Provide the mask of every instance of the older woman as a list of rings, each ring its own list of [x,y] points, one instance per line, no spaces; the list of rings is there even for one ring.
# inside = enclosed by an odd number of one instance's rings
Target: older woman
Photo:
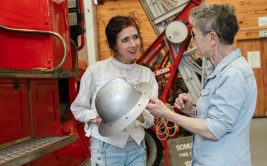
[[[249,133],[250,123],[255,110],[257,91],[256,83],[254,74],[250,66],[242,55],[239,49],[234,48],[233,44],[234,38],[238,30],[238,24],[233,6],[223,4],[219,5],[215,4],[210,6],[200,6],[193,9],[190,13],[189,20],[192,25],[191,35],[194,42],[198,48],[201,56],[206,57],[211,61],[212,65],[208,72],[207,78],[201,91],[196,107],[192,106],[192,101],[187,94],[180,94],[176,100],[175,105],[179,110],[191,116],[190,117],[177,114],[169,110],[161,101],[154,97],[151,97],[151,101],[146,108],[153,114],[157,116],[164,117],[176,123],[186,129],[194,133],[193,140],[193,155],[192,166],[250,166],[251,164],[249,141]]]

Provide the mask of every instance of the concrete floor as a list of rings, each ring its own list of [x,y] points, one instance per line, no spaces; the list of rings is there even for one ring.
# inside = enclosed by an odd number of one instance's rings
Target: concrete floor
[[[251,142],[250,140],[251,145],[251,149],[252,165],[255,166],[266,166],[267,164],[267,118],[254,118],[256,119],[252,119],[250,136]],[[84,166],[90,166],[90,160],[81,165]],[[160,166],[165,166],[164,161],[163,159],[162,162],[161,161]]]
[[[267,118],[257,118],[252,120],[251,127],[250,137],[251,149],[252,165],[255,166],[266,166],[267,164]]]

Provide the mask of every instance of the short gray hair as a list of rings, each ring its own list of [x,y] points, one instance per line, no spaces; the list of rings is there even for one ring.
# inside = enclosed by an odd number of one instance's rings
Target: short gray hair
[[[213,5],[206,6],[202,6],[202,5],[192,9],[190,12],[189,17],[189,22],[194,26],[198,28],[204,34],[214,31],[220,38],[220,42],[224,44],[232,44],[235,36],[238,31],[239,27],[238,26],[238,22],[235,14],[235,10],[233,6],[228,4],[211,4]]]

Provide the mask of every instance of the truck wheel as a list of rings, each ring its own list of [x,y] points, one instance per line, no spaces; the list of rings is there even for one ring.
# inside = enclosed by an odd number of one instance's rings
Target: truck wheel
[[[145,141],[147,149],[147,166],[158,166],[162,158],[163,150],[161,143],[158,139],[156,135],[152,130],[148,129],[146,129],[145,137]]]

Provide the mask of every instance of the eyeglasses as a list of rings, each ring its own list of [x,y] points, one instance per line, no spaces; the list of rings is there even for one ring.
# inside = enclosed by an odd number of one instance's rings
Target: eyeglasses
[[[206,35],[207,34],[211,32],[217,33],[215,34],[220,38],[221,38],[221,34],[220,36],[217,32],[211,31],[205,31]],[[196,35],[197,35],[192,29],[191,31],[191,35],[194,40]]]
[[[191,31],[191,35],[194,40],[195,38],[195,37],[197,34],[196,35],[192,29]]]

